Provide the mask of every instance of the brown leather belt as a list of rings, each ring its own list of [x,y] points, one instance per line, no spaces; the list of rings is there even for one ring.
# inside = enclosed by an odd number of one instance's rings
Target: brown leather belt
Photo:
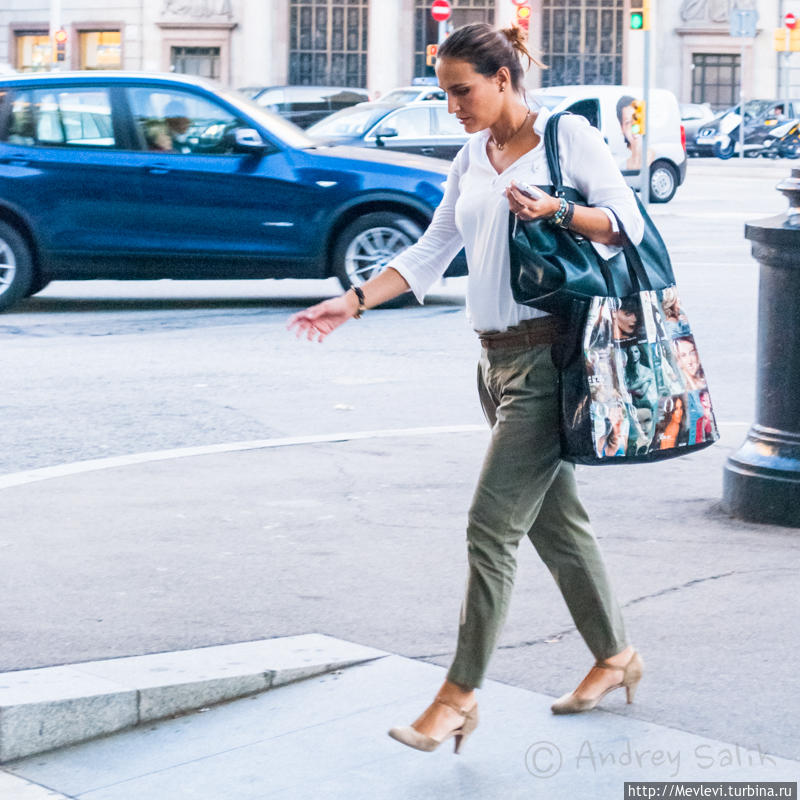
[[[549,316],[527,320],[502,332],[493,332],[479,333],[479,338],[483,348],[488,350],[497,349],[531,347],[546,344],[554,344],[561,331],[561,322],[557,317]]]

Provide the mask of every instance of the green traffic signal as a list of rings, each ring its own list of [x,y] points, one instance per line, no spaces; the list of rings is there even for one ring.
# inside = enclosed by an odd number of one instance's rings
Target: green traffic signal
[[[630,19],[630,29],[635,30],[642,30],[644,23],[644,16],[642,11],[635,11],[631,12]]]

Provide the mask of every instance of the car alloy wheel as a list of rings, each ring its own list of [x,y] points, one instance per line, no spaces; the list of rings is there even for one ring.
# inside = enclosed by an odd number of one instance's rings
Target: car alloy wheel
[[[357,219],[344,230],[338,239],[334,257],[334,273],[345,289],[352,285],[360,285],[381,272],[394,257],[411,245],[422,235],[422,229],[415,221],[399,213],[387,212],[372,212]]]
[[[6,241],[0,239],[0,295],[6,293],[14,284],[16,276],[16,259],[13,251]]]
[[[670,164],[665,161],[657,161],[651,166],[650,189],[650,201],[656,203],[665,203],[672,199],[676,191],[678,180],[675,168]]]
[[[16,229],[7,223],[0,221],[0,311],[7,309],[17,301],[26,295],[33,279],[33,269],[29,246]]]

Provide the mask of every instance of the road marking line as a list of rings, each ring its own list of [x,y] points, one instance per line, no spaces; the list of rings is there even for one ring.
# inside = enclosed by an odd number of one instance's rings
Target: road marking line
[[[208,455],[311,444],[331,443],[370,439],[423,436],[458,433],[489,432],[485,424],[458,425],[360,431],[247,441],[153,451],[76,462],[18,472],[0,476],[0,490],[50,479],[120,467],[166,460]],[[720,422],[717,427],[750,427],[749,422]]]
[[[61,477],[119,467],[187,457],[300,445],[395,437],[405,437],[487,431],[487,425],[463,425],[376,430],[348,432],[237,442],[154,451],[82,461],[8,474],[0,477],[0,489]]]

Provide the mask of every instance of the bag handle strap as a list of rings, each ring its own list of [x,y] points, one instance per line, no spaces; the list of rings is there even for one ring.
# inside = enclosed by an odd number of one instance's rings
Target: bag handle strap
[[[563,181],[560,160],[560,155],[558,141],[558,124],[561,117],[571,112],[562,111],[552,115],[548,119],[545,127],[544,138],[545,151],[551,182],[555,189],[556,196],[560,197],[563,192]]]
[[[550,116],[545,127],[545,149],[551,180],[557,196],[563,193],[564,188],[560,160],[560,155],[558,143],[558,124],[561,118],[571,112],[563,111]],[[632,284],[640,291],[650,291],[652,286],[637,249],[630,239],[620,218],[614,209],[609,209],[616,219],[622,247]],[[608,276],[604,276],[609,286]]]
[[[619,217],[614,209],[610,209],[617,222],[622,248],[630,277],[633,285],[639,291],[652,291],[652,285],[637,248],[633,243],[627,233]]]

